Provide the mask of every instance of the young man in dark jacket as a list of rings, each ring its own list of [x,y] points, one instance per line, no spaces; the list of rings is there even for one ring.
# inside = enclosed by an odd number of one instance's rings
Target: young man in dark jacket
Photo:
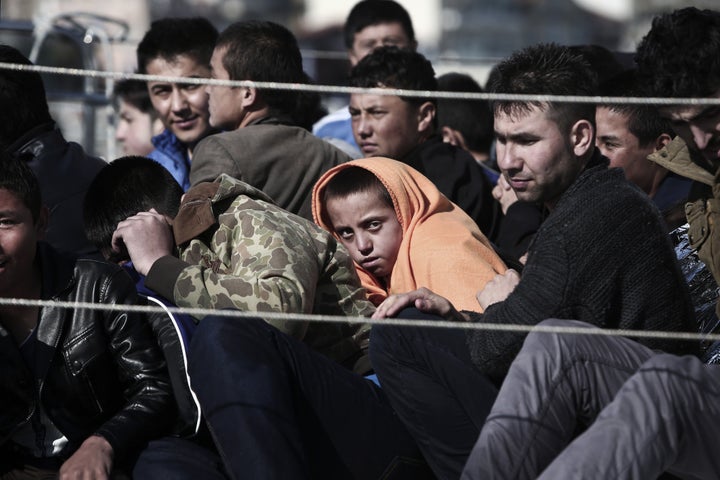
[[[167,432],[175,414],[165,363],[149,327],[139,314],[125,311],[45,306],[15,306],[4,303],[0,306],[0,396],[2,403],[0,419],[0,473],[40,474],[45,471],[85,478],[105,478],[114,471],[132,472],[138,455],[149,441]],[[79,259],[58,252],[42,241],[47,220],[47,209],[42,206],[38,183],[25,163],[4,155],[0,159],[0,297],[61,302],[86,302],[111,305],[135,304],[137,298],[135,287],[129,277],[117,266],[93,260]],[[153,475],[155,471],[145,469],[144,474]]]

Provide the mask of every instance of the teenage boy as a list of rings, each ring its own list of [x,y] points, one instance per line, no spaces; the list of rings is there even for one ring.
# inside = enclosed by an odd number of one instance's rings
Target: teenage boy
[[[393,46],[415,50],[417,46],[412,23],[408,12],[398,3],[393,0],[364,0],[355,4],[347,17],[344,27],[344,40],[351,67],[355,66],[360,60],[374,49],[380,46]],[[313,133],[318,137],[332,141],[339,140],[351,151],[353,158],[363,157],[353,136],[350,114],[346,106],[322,118],[313,125]]]
[[[408,165],[391,159],[378,157],[352,161],[336,167],[325,174],[318,182],[314,190],[314,212],[316,223],[334,234],[348,250],[355,263],[356,269],[374,304],[379,304],[390,293],[402,293],[425,286],[442,293],[463,309],[478,309],[475,292],[496,275],[506,271],[505,266],[494,251],[490,243],[470,217],[450,201],[425,177]]]
[[[10,478],[56,478],[108,478],[111,472],[142,473],[146,478],[163,477],[168,471],[148,469],[142,458],[157,460],[164,450],[145,449],[148,442],[168,431],[175,413],[165,362],[149,327],[141,315],[127,311],[2,305],[0,309],[0,360],[2,364],[0,390],[3,405],[0,423],[0,476]],[[120,267],[95,260],[81,259],[60,253],[42,241],[48,213],[41,203],[39,185],[26,164],[2,154],[0,163],[0,297],[65,302],[84,302],[115,305],[134,304],[137,299],[133,283]],[[135,459],[142,452],[141,462]]]
[[[213,132],[209,122],[208,98],[204,85],[178,82],[150,81],[147,86],[152,104],[166,130],[152,139],[155,149],[148,156],[168,169],[184,190],[190,187],[189,172],[194,149],[198,142]],[[206,78],[210,76],[209,65],[211,56],[218,34],[217,30],[206,18],[167,18],[154,21],[137,47],[137,62],[139,73],[153,75],[173,77]]]
[[[352,118],[353,133],[365,157],[383,156],[401,161],[417,170],[431,180],[441,192],[473,218],[485,235],[492,239],[493,230],[500,213],[498,204],[494,200],[491,193],[493,184],[490,178],[469,152],[444,142],[437,133],[436,102],[435,98],[371,94],[351,94],[349,110]],[[432,64],[419,53],[394,47],[378,47],[362,59],[351,71],[350,82],[353,87],[438,91],[437,82]]]

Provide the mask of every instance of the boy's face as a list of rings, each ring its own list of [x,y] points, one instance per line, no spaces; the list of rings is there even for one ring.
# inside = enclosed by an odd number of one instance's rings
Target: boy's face
[[[389,22],[370,25],[355,33],[352,47],[348,52],[351,65],[355,66],[359,61],[370,53],[376,48],[382,46],[396,46],[399,48],[410,48],[414,50],[416,46],[415,42],[411,42],[402,25],[398,22]]]
[[[431,133],[434,110],[430,101],[418,106],[404,100],[400,97],[391,95],[351,94],[349,109],[354,137],[364,156],[369,157],[381,156],[400,160],[424,140]],[[432,114],[428,114],[428,109],[432,109]]]
[[[151,115],[142,111],[124,100],[120,99],[119,104],[118,117],[115,135],[116,140],[122,144],[123,155],[134,155],[145,156],[151,152],[154,148],[151,139],[153,135],[153,121]]]
[[[37,223],[33,221],[32,212],[16,194],[6,189],[0,188],[0,297],[16,297],[23,298],[30,294],[31,281],[33,277],[33,264],[35,256],[37,241],[44,237],[45,217],[46,213],[44,209]]]
[[[629,129],[630,118],[627,114],[615,111],[607,107],[599,106],[596,110],[596,145],[602,154],[610,160],[610,166],[622,168],[627,179],[641,187],[645,192],[652,182],[656,171],[651,162],[646,157],[654,151],[654,143],[642,146],[639,140]]]
[[[194,145],[210,133],[208,98],[204,85],[152,81],[147,84],[152,103],[165,127],[171,131],[181,142],[187,145]],[[152,60],[146,65],[146,70],[149,75],[200,78],[208,78],[210,74],[208,66],[199,64],[195,59],[185,55],[179,55],[170,61],[159,57]]]
[[[497,161],[502,173],[520,200],[530,202],[541,202],[551,207],[560,196],[578,176],[583,165],[574,152],[571,143],[571,135],[561,132],[557,123],[538,107],[532,107],[531,112],[510,115],[498,110],[495,114],[495,134],[497,141]]]
[[[354,261],[377,278],[389,277],[394,266],[402,239],[402,229],[393,208],[384,203],[377,192],[368,191],[354,193],[344,198],[333,198],[328,201],[326,207],[334,232],[341,242],[348,250]]]

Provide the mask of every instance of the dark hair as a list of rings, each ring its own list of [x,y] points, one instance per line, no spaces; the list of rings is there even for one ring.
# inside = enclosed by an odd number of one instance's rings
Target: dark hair
[[[218,31],[206,18],[195,17],[193,18],[166,18],[152,22],[151,26],[138,45],[136,50],[138,71],[143,74],[147,73],[147,65],[156,58],[160,58],[171,61],[182,54],[193,59],[200,65],[209,65],[212,54],[218,35]]]
[[[117,110],[119,101],[122,100],[144,113],[154,114],[154,110],[150,98],[147,88],[147,84],[145,81],[133,79],[128,79],[124,80],[120,80],[116,82],[113,91],[113,99]]]
[[[627,66],[621,62],[622,54],[616,53],[603,46],[591,44],[583,44],[581,45],[575,45],[568,47],[572,52],[581,54],[597,77],[598,84],[605,82],[610,78],[614,77],[632,66]]]
[[[31,211],[33,221],[37,223],[42,205],[41,191],[36,177],[32,171],[23,155],[13,155],[7,152],[0,152],[0,189],[4,189],[9,191],[22,200],[23,204]]]
[[[366,28],[366,27],[385,23],[399,23],[402,27],[411,43],[415,43],[415,35],[411,19],[407,11],[398,3],[392,0],[363,0],[354,5],[346,20],[344,28],[344,38],[347,49],[351,49],[353,46],[355,34]]]
[[[437,123],[442,127],[446,126],[458,130],[463,136],[469,149],[481,152],[489,152],[494,137],[493,124],[493,115],[486,100],[459,100],[438,98],[437,103]],[[437,80],[439,91],[482,93],[483,89],[470,75],[452,72],[440,76]]]
[[[495,93],[563,95],[595,95],[597,90],[597,78],[589,64],[581,54],[573,51],[568,47],[550,43],[537,45],[525,48],[514,53],[507,59],[498,64],[488,82],[488,91]],[[528,112],[534,107],[544,110],[557,124],[561,131],[566,132],[579,120],[583,119],[595,125],[595,105],[586,103],[494,100],[492,104],[493,111],[514,115]]]
[[[0,109],[3,113],[3,120],[0,124],[0,147],[4,150],[28,131],[42,124],[52,122],[48,107],[44,85],[41,76],[36,72],[1,69],[0,74]],[[33,65],[25,56],[16,49],[7,45],[0,45],[0,62],[13,63],[28,65]]]
[[[655,17],[650,30],[639,44],[635,58],[638,65],[640,81],[647,96],[672,97],[705,97],[714,95],[720,87],[720,12],[689,7]]]
[[[225,29],[219,36],[216,48],[225,48],[223,64],[231,80],[247,80],[263,82],[306,83],[306,76],[302,66],[302,59],[296,38],[289,30],[278,24],[267,21],[248,21],[234,23]],[[258,89],[264,100],[271,109],[284,113],[293,113],[297,104],[297,93],[293,91],[279,90],[266,90]]]
[[[170,173],[158,163],[145,157],[127,156],[116,159],[104,167],[97,175],[89,187],[85,197],[84,210],[85,233],[90,241],[108,258],[112,258],[111,242],[113,233],[119,222],[142,211],[147,211],[153,208],[161,214],[174,218],[178,213],[183,190]],[[115,261],[123,259],[115,257]]]
[[[615,112],[625,115],[628,119],[628,131],[638,138],[640,146],[646,146],[654,142],[661,134],[667,134],[674,138],[675,134],[670,121],[661,117],[657,108],[652,105],[622,104],[601,104],[600,106],[605,107]],[[599,87],[599,94],[603,96],[620,97],[637,97],[644,96],[639,85],[636,70],[629,70],[609,79]]]
[[[355,87],[368,88],[382,87],[400,89],[438,91],[438,85],[434,70],[431,63],[421,54],[408,49],[401,49],[395,46],[383,46],[375,49],[356,64],[350,72],[350,85]],[[418,106],[427,101],[437,104],[436,98],[432,98],[405,96],[401,96],[402,99]]]
[[[393,201],[387,189],[379,179],[370,171],[364,168],[357,166],[350,166],[339,171],[330,179],[323,189],[322,200],[323,205],[327,205],[328,201],[334,199],[343,199],[353,194],[366,192],[375,193],[381,201],[389,207],[394,209]],[[327,225],[333,225],[329,218],[322,218]],[[327,209],[323,209],[325,217],[327,214]]]

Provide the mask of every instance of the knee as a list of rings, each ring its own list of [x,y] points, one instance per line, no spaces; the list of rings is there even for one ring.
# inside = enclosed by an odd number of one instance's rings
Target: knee
[[[190,345],[188,356],[188,369],[191,375],[197,370],[206,371],[207,365],[219,365],[227,356],[262,343],[260,339],[268,326],[263,320],[254,318],[237,318],[221,316],[209,316],[202,319],[193,335]]]

